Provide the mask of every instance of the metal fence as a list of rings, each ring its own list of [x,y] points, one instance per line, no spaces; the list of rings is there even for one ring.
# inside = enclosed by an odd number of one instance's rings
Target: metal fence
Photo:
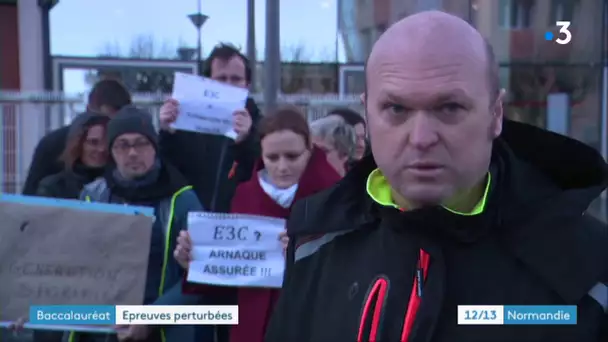
[[[69,124],[75,115],[85,110],[86,106],[86,94],[71,95],[60,93],[0,92],[0,150],[2,154],[0,158],[0,192],[11,193],[19,193],[24,182],[34,149],[42,137],[51,130]],[[332,109],[338,107],[349,107],[363,114],[359,98],[352,96],[324,95],[326,96],[289,95],[279,97],[278,103],[292,105],[300,108],[310,121],[324,116]],[[169,96],[161,94],[135,94],[132,99],[137,106],[150,112],[155,118],[155,122],[158,123],[158,114],[163,102]],[[262,95],[255,94],[254,98],[263,111]]]
[[[11,193],[20,193],[34,149],[40,140],[47,132],[70,123],[73,117],[86,108],[86,94],[72,95],[59,93],[0,92],[0,152],[0,192]],[[338,107],[348,107],[363,114],[363,108],[358,97],[352,96],[327,95],[323,96],[301,95],[279,96],[278,103],[293,105],[301,109],[310,122],[324,116],[332,109]],[[154,116],[157,124],[159,110],[167,96],[162,94],[134,94],[133,99],[135,104],[139,107],[148,111]],[[594,201],[590,209],[591,213],[603,220],[608,217],[606,194]],[[254,98],[263,111],[262,95],[255,94]]]

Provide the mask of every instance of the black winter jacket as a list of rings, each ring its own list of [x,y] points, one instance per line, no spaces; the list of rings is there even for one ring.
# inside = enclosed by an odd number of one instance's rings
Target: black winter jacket
[[[56,174],[62,171],[63,166],[59,159],[61,154],[65,148],[67,141],[68,134],[70,130],[70,126],[65,126],[48,133],[40,140],[35,149],[22,192],[25,195],[35,195],[37,191],[40,181],[45,177]]]
[[[78,199],[84,186],[92,182],[103,175],[104,169],[102,168],[96,169],[84,167],[83,165],[77,164],[73,170],[64,170],[56,174],[46,177],[40,181],[36,193],[37,196],[68,199]]]
[[[413,326],[407,342],[606,342],[608,319],[608,231],[605,225],[584,212],[605,188],[608,180],[606,163],[596,151],[580,142],[527,125],[505,121],[502,137],[495,142],[493,154],[493,184],[484,213],[474,216],[457,216],[440,207],[434,207],[402,212],[393,208],[381,207],[367,195],[365,183],[368,175],[376,167],[371,157],[366,158],[333,188],[296,203],[287,225],[290,242],[287,254],[287,265],[282,292],[267,331],[266,342],[355,341],[401,341],[406,315],[413,315]],[[576,325],[457,325],[457,305],[578,305],[578,316]],[[420,249],[431,255],[426,280],[421,283],[421,301],[418,310],[408,310],[409,299],[419,291],[413,284],[419,270]]]
[[[252,124],[251,133],[245,141],[236,145],[232,139],[222,136],[183,131],[177,131],[173,133],[160,132],[160,146],[163,159],[169,162],[179,170],[193,186],[196,193],[203,206],[209,211],[220,212],[228,212],[230,208],[230,203],[237,184],[250,179],[254,166],[260,155],[259,141],[256,134],[258,122],[261,116],[259,109],[252,99],[247,99],[246,107],[252,118]],[[230,172],[236,161],[236,168],[233,176]]]
[[[76,134],[82,129],[91,124],[104,123],[108,118],[95,112],[84,112],[75,117],[71,124],[52,131],[45,135],[38,143],[35,149],[24,187],[22,191],[23,195],[35,195],[42,185],[44,191],[51,184],[56,184],[65,180],[73,180],[74,174],[65,171],[64,164],[60,161],[60,157],[66,147],[68,140],[72,134]],[[68,196],[60,195],[57,197],[69,198],[73,198],[73,194],[71,190]],[[50,176],[55,176],[50,179],[46,179],[44,184],[38,184],[44,179]],[[84,170],[76,170],[78,174]],[[48,194],[42,196],[49,196]]]

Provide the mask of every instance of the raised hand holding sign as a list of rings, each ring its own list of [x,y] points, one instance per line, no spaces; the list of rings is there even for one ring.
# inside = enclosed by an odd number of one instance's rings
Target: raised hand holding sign
[[[240,132],[235,131],[235,114],[243,111],[248,95],[247,89],[236,87],[210,79],[194,75],[176,72],[173,85],[172,102],[167,104],[161,112],[161,123],[171,129],[190,131],[199,133],[225,136],[240,142],[247,134],[251,126],[251,120],[242,119],[236,120],[241,123],[236,126]]]
[[[278,238],[285,228],[285,220],[261,216],[236,214],[228,214],[200,212],[188,214],[188,229],[192,243],[192,260],[189,265],[188,282],[218,285],[242,287],[261,287],[280,288],[282,283],[284,268],[283,244]]]

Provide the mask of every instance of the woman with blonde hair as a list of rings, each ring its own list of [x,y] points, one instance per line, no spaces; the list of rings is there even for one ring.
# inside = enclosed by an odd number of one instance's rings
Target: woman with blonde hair
[[[335,115],[330,115],[314,121],[310,125],[312,140],[315,145],[326,153],[328,162],[333,166],[340,176],[345,176],[348,162],[354,158],[357,144],[355,129],[339,116]]]

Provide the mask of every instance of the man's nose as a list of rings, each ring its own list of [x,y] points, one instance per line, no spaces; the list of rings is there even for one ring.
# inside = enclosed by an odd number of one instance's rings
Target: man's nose
[[[134,146],[130,146],[128,149],[128,156],[131,157],[136,156],[137,154],[136,150]]]
[[[413,147],[424,150],[430,148],[439,141],[436,129],[436,124],[431,114],[424,112],[419,112],[410,119],[408,123],[410,127],[409,138],[409,142]]]

